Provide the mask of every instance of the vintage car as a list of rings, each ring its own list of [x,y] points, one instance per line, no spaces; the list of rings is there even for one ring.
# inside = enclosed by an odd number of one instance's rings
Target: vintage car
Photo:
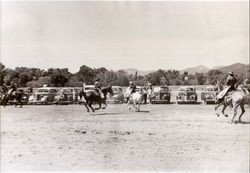
[[[55,96],[55,103],[58,104],[72,104],[77,103],[78,99],[79,91],[77,89],[73,88],[62,88],[59,90],[59,94]]]
[[[58,88],[48,87],[41,87],[43,88],[38,88],[35,92],[34,94],[29,97],[29,103],[32,104],[51,104],[56,103],[55,98],[55,96],[59,94],[59,90]]]
[[[95,86],[93,85],[85,85],[84,88],[84,92],[93,91],[95,90]]]
[[[195,87],[189,86],[184,86],[180,87],[178,94],[176,98],[178,104],[185,103],[193,103],[193,104],[197,103],[197,95]]]
[[[216,96],[217,94],[216,90],[214,86],[208,86],[204,88],[203,87],[201,94],[201,100],[203,100],[205,104],[213,103],[214,104],[216,100]]]
[[[171,93],[169,87],[165,86],[157,86],[159,87],[154,87],[153,89],[152,96],[150,96],[150,102],[153,104],[158,103],[163,104],[170,103],[171,95]]]
[[[110,95],[107,96],[107,102],[110,103],[123,103],[124,99],[123,88],[119,86],[112,86],[113,94],[112,96]]]

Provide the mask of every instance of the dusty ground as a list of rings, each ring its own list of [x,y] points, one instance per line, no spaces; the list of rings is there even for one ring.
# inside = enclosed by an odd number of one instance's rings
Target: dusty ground
[[[141,107],[142,112],[136,113],[128,111],[126,105],[109,105],[107,110],[98,112],[94,114],[87,113],[84,107],[80,105],[50,106],[24,106],[22,109],[13,107],[1,108],[1,171],[8,171],[105,171],[178,171],[215,172],[219,171],[228,172],[249,172],[249,127],[250,129],[249,107],[242,119],[245,123],[235,124],[229,123],[232,114],[232,110],[227,110],[230,116],[229,118],[221,117],[216,117],[213,110],[214,105],[184,105],[170,104],[168,105],[145,105]]]

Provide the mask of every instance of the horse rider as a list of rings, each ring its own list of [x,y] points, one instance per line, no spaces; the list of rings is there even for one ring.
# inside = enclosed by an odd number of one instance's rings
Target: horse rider
[[[147,90],[153,90],[152,84],[149,82],[147,85]]]
[[[33,88],[31,87],[28,88],[28,93],[31,93],[29,94],[33,93]]]
[[[15,90],[16,92],[17,88],[16,84],[12,81],[10,86],[10,90],[8,91],[8,95],[11,95]]]
[[[132,94],[136,92],[136,85],[132,82],[134,81],[130,81],[129,84],[128,90],[129,88],[130,90],[130,92],[128,96],[127,97],[127,103],[131,95]]]
[[[222,91],[218,94],[217,103],[221,103],[228,92],[230,92],[236,90],[237,86],[237,82],[238,82],[236,78],[234,77],[234,73],[232,72],[228,72],[226,81],[226,85],[229,87],[227,87]]]
[[[8,92],[8,88],[4,83],[1,88],[1,90],[2,94],[6,94]]]
[[[234,77],[234,73],[232,72],[228,72],[228,76],[226,82],[226,84],[229,88],[230,86],[229,91],[233,91],[236,90],[237,86],[237,82],[238,82],[236,78]]]
[[[243,85],[244,89],[248,90],[249,93],[250,91],[250,84],[249,86],[250,82],[249,79],[245,79],[243,83]]]
[[[104,98],[104,95],[101,90],[101,86],[98,78],[96,78],[94,85],[96,93],[97,91],[98,93],[101,97],[102,98]]]

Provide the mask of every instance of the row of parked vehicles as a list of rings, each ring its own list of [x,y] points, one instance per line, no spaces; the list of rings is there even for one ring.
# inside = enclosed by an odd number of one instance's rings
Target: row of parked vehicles
[[[55,87],[43,87],[39,88],[35,88],[32,93],[27,94],[25,102],[28,104],[80,104],[84,100],[80,97],[80,93],[82,89],[81,87],[65,87],[61,88]],[[168,86],[155,86],[150,94],[142,87],[138,87],[138,92],[139,90],[143,91],[143,102],[147,102],[148,99],[150,103],[155,104],[165,104],[170,103],[171,97],[173,94]],[[195,87],[191,86],[181,86],[177,92],[176,96],[176,100],[178,104],[189,103],[193,103],[193,104],[197,103],[198,97]],[[112,86],[113,94],[112,96],[108,95],[107,98],[107,103],[124,103],[126,99],[125,94],[127,87]],[[203,100],[205,104],[211,103],[215,103],[216,96],[216,92],[214,86],[207,86],[202,89],[201,94],[201,100]],[[94,85],[86,85],[84,89],[86,92],[94,89]],[[25,90],[23,87],[21,90]]]

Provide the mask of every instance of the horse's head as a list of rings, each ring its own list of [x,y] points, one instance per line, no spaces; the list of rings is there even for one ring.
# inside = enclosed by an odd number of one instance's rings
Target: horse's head
[[[111,84],[110,86],[103,88],[102,91],[104,95],[107,95],[107,93],[111,93],[109,94],[113,95],[113,92]]]

